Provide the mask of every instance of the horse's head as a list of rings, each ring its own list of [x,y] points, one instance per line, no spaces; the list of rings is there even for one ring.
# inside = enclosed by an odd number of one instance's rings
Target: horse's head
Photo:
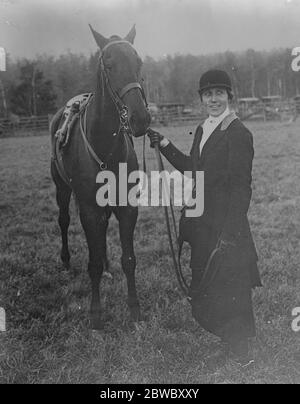
[[[123,102],[128,107],[128,116],[130,125],[133,131],[133,135],[137,137],[145,134],[151,120],[149,112],[147,108],[144,93],[142,87],[140,86],[142,61],[133,46],[136,33],[134,26],[124,40],[117,36],[112,36],[109,40],[97,32],[90,26],[94,37],[101,52],[101,57],[99,69],[103,69],[108,80],[108,84],[112,90],[112,96],[116,95],[118,100]]]

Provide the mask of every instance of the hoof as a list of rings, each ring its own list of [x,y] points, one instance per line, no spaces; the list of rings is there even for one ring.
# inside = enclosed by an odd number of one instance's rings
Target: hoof
[[[63,266],[63,267],[66,271],[70,271],[71,268],[70,261],[64,261],[62,262]]]
[[[104,330],[104,326],[103,322],[99,319],[100,320],[91,320],[91,329],[94,331],[102,331]]]
[[[62,262],[65,269],[70,269],[70,258],[71,258],[69,253],[68,251],[66,252],[62,250],[60,255],[61,259]]]
[[[91,314],[90,319],[90,321],[91,329],[95,331],[102,331],[104,328],[104,324],[100,316],[99,315],[95,315]]]
[[[102,332],[98,330],[92,330],[91,333],[92,337],[94,340],[99,342],[102,343],[104,342],[104,336]]]
[[[133,307],[129,307],[131,318],[133,322],[138,322],[143,321],[141,314],[140,307],[138,306],[131,306]]]

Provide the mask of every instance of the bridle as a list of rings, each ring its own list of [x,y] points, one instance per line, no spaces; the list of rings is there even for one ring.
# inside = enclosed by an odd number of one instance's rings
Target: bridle
[[[124,96],[129,92],[134,89],[140,90],[146,108],[148,109],[148,105],[145,93],[142,85],[138,82],[128,83],[119,93],[114,89],[112,85],[106,68],[103,60],[105,51],[110,47],[117,44],[125,44],[129,45],[134,49],[130,42],[123,40],[116,40],[107,44],[100,52],[99,61],[101,72],[103,99],[104,101],[104,92],[106,87],[108,89],[109,95],[115,106],[119,117],[119,127],[118,131],[114,136],[114,143],[112,148],[107,157],[105,162],[99,159],[89,142],[86,135],[87,131],[87,110],[89,102],[84,109],[83,120],[82,118],[82,114],[80,114],[80,126],[83,139],[89,152],[93,158],[98,164],[101,170],[106,170],[108,162],[112,157],[117,145],[117,140],[120,134],[124,135],[127,147],[127,154],[128,152],[128,136],[131,137],[133,132],[128,117],[128,108],[123,101]]]
[[[113,41],[107,44],[100,52],[99,60],[100,64],[102,79],[105,84],[107,89],[119,115],[120,125],[119,130],[119,134],[123,129],[128,133],[132,134],[132,129],[131,129],[128,117],[128,109],[123,100],[124,96],[129,92],[134,89],[140,90],[143,99],[145,103],[146,108],[148,108],[148,105],[144,90],[141,84],[137,82],[130,83],[123,87],[119,93],[114,89],[112,85],[106,68],[103,60],[105,51],[110,47],[117,44],[126,44],[132,47],[131,43],[125,40],[116,40],[118,41]],[[104,92],[105,85],[103,85],[102,87]]]

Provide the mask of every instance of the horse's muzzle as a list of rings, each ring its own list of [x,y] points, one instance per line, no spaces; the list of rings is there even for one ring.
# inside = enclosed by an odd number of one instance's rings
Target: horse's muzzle
[[[130,118],[130,125],[132,129],[134,138],[135,137],[139,137],[145,135],[146,132],[150,125],[151,120],[151,116],[148,110],[145,110],[143,113],[139,113],[133,112]]]

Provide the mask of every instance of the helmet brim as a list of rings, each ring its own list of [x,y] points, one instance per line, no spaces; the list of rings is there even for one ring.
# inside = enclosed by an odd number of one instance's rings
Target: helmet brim
[[[199,89],[198,91],[200,96],[201,95],[206,91],[212,89],[219,88],[228,90],[232,92],[232,87],[226,84],[211,84]]]

